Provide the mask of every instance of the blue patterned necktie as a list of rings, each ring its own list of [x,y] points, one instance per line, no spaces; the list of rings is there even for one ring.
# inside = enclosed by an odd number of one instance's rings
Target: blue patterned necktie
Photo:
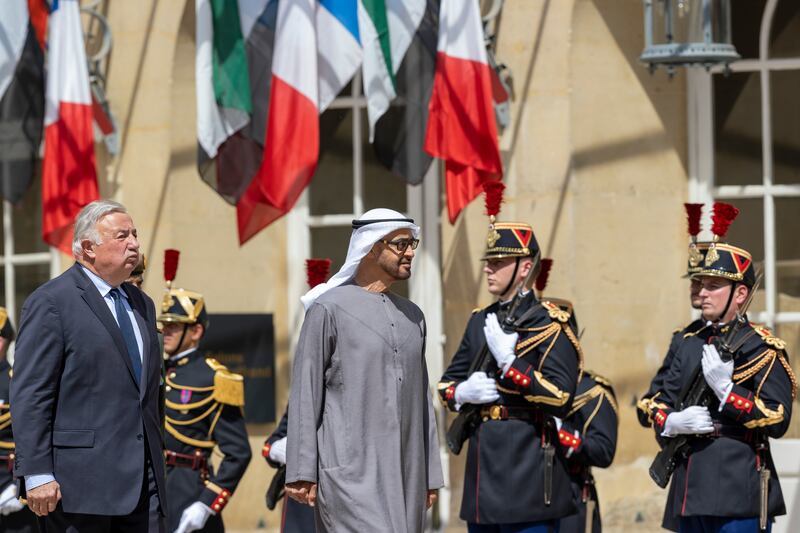
[[[142,367],[139,350],[131,321],[122,300],[123,296],[118,288],[114,288],[109,292],[114,302],[118,324],[122,334],[132,366],[137,385],[140,383]]]

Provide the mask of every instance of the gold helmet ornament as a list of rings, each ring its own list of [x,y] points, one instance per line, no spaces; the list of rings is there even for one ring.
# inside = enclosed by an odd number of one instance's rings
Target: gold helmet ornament
[[[206,330],[208,326],[208,319],[203,294],[181,288],[171,288],[177,272],[180,251],[168,248],[165,252],[164,267],[164,275],[166,283],[166,289],[161,306],[161,313],[157,320],[162,323],[178,323],[190,325],[200,323]]]
[[[687,265],[686,277],[689,277],[700,270],[710,243],[708,242],[698,242],[698,236],[701,230],[701,221],[703,204],[699,203],[685,203],[684,206],[686,211],[688,226],[688,233],[690,237]]]
[[[756,277],[755,270],[751,253],[746,250],[729,244],[723,241],[733,220],[739,215],[739,209],[732,205],[722,202],[715,202],[713,210],[712,221],[713,240],[707,244],[707,250],[702,261],[692,273],[693,276],[719,277],[743,284],[749,288],[753,287]]]
[[[505,185],[499,180],[488,180],[483,183],[485,198],[486,211],[489,216],[489,230],[486,241],[487,247],[481,260],[496,259],[510,257],[526,258],[527,257],[534,258],[538,255],[540,250],[531,226],[525,223],[513,222],[496,222],[496,217],[499,212]]]

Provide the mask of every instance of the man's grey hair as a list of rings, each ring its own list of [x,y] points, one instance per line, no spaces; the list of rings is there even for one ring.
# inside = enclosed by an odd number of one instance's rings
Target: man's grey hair
[[[100,244],[100,237],[96,229],[97,223],[105,216],[112,213],[127,213],[126,208],[121,204],[112,200],[103,199],[91,202],[82,209],[75,219],[73,240],[72,243],[72,251],[75,258],[80,258],[82,254],[82,241],[89,240],[96,244]]]

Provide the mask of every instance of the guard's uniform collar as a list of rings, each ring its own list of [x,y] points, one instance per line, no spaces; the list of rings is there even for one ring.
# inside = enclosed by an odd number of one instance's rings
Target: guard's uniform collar
[[[513,296],[507,300],[499,300],[498,302],[501,308],[505,309],[504,308],[508,307],[513,300],[514,296]],[[524,290],[523,293],[522,297],[523,301],[527,299],[529,295],[532,291],[530,290]]]
[[[184,365],[188,363],[193,358],[195,354],[199,353],[196,347],[184,351],[170,357],[167,362],[167,367],[175,367]]]

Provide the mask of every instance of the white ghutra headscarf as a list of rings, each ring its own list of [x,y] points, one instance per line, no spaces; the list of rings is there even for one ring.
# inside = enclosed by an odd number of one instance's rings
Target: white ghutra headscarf
[[[329,290],[345,283],[353,278],[363,257],[369,252],[375,243],[390,233],[400,229],[411,229],[414,239],[418,238],[420,227],[414,224],[413,220],[394,210],[383,208],[377,208],[368,211],[357,219],[353,220],[353,231],[351,236],[346,259],[341,269],[326,282],[317,285],[300,298],[306,310],[323,294]]]

